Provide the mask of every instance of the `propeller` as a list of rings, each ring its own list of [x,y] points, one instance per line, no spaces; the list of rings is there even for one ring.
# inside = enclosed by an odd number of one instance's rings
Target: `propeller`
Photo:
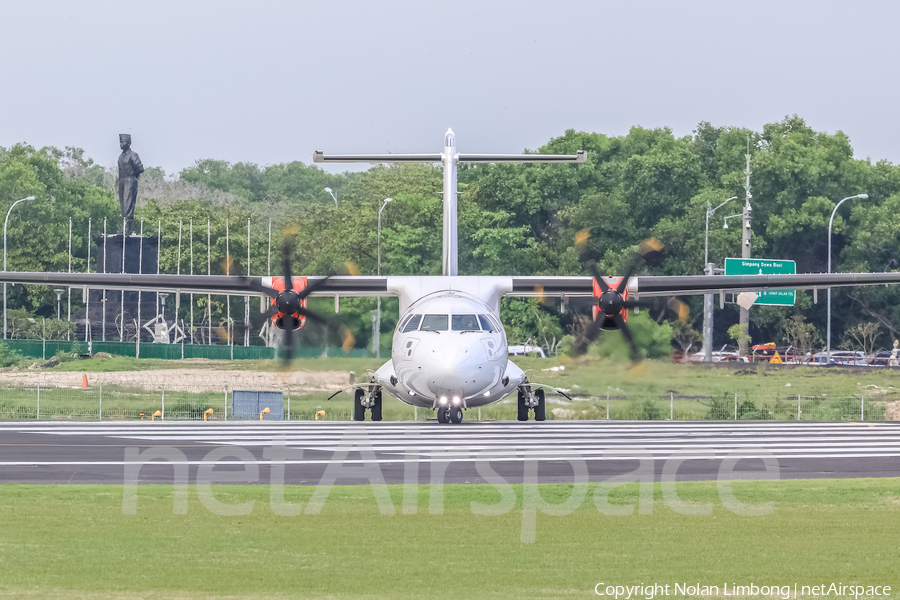
[[[586,230],[576,235],[576,243],[581,249],[582,259],[601,292],[598,301],[599,310],[595,319],[590,323],[576,340],[575,351],[579,355],[585,353],[589,345],[597,339],[603,329],[619,329],[629,348],[629,357],[634,362],[638,362],[642,356],[635,342],[634,336],[622,315],[622,311],[627,309],[644,308],[658,313],[657,321],[661,322],[667,309],[675,310],[681,318],[686,318],[687,305],[674,298],[669,298],[664,303],[662,298],[637,299],[626,299],[625,294],[629,280],[644,261],[660,256],[663,246],[659,241],[652,239],[642,242],[630,260],[621,279],[614,289],[605,281],[595,261],[586,256],[584,249],[588,235]]]
[[[247,287],[252,291],[263,294],[273,299],[274,303],[264,312],[251,316],[252,326],[259,326],[276,315],[282,314],[284,337],[282,344],[284,363],[288,365],[293,357],[296,320],[302,317],[339,330],[342,335],[345,349],[353,344],[353,336],[340,322],[304,307],[303,302],[310,294],[321,288],[334,273],[330,273],[299,291],[294,291],[291,264],[295,232],[287,231],[284,239],[282,257],[282,270],[285,290],[278,290],[264,286],[257,280],[247,279]]]

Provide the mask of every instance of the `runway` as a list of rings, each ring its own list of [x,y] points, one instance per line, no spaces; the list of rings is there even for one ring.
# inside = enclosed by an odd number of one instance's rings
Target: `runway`
[[[454,426],[425,422],[352,423],[344,422],[144,422],[0,422],[0,482],[122,484],[129,467],[141,483],[173,483],[173,464],[187,466],[193,483],[200,466],[217,458],[212,451],[237,453],[220,456],[214,472],[244,472],[247,462],[257,463],[259,477],[237,478],[239,483],[268,484],[272,473],[272,443],[283,444],[290,452],[275,461],[283,468],[286,484],[315,485],[329,467],[342,466],[337,483],[369,483],[372,476],[380,475],[386,483],[484,483],[484,464],[509,483],[521,482],[529,464],[536,464],[539,482],[572,482],[575,470],[583,464],[591,481],[599,481],[651,464],[656,480],[667,474],[680,480],[715,480],[726,458],[740,458],[735,471],[761,474],[768,458],[780,478],[882,477],[900,475],[900,423],[551,421],[545,422],[472,422]],[[138,453],[151,449],[165,456],[146,465]]]

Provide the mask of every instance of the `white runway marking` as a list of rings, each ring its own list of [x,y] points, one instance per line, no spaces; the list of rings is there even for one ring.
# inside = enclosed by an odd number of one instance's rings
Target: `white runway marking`
[[[811,458],[847,458],[900,457],[900,427],[892,424],[756,422],[640,422],[570,421],[537,423],[496,422],[441,425],[435,423],[259,422],[229,423],[165,422],[121,423],[0,423],[0,435],[7,432],[83,437],[103,437],[105,443],[133,441],[135,446],[158,445],[235,445],[249,448],[271,446],[275,438],[282,438],[289,447],[319,453],[309,459],[290,461],[286,464],[326,464],[330,461],[320,453],[334,453],[342,447],[354,451],[346,464],[362,464],[355,453],[354,441],[371,445],[382,464],[416,461],[473,462],[479,456],[500,462],[530,459],[560,461],[575,457],[588,461],[636,460],[645,452],[657,459],[665,459],[677,452],[682,460],[721,458],[740,448],[742,457]],[[125,465],[123,461],[108,461],[108,454],[103,461],[0,461],[0,466],[52,466]],[[201,460],[188,460],[184,464],[200,464]],[[85,446],[97,442],[84,439]],[[611,456],[613,450],[624,455]]]

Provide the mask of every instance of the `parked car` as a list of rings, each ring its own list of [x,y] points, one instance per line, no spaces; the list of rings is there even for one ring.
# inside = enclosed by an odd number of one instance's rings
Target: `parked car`
[[[548,358],[542,347],[536,347],[528,345],[518,345],[516,346],[508,346],[508,356],[525,356],[541,358]]]
[[[889,360],[891,356],[892,352],[889,350],[879,350],[869,357],[869,363],[874,366],[889,366]]]
[[[854,366],[866,366],[869,364],[864,353],[860,351],[832,351],[830,361],[828,358],[828,353],[823,351],[815,354],[812,358],[811,364],[836,364]]]

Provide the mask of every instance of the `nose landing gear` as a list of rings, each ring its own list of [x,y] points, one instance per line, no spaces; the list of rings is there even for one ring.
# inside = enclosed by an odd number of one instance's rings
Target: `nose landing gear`
[[[546,410],[545,393],[543,389],[539,388],[535,390],[527,382],[518,388],[518,421],[529,421],[529,410],[534,410],[534,421],[544,421],[546,418]]]
[[[463,420],[463,408],[455,404],[455,406],[445,407],[437,407],[437,418],[438,422],[443,424],[448,423],[460,424]]]
[[[364,421],[366,410],[369,409],[371,413],[371,421],[382,421],[382,394],[380,386],[369,386],[369,389],[365,389],[359,388],[355,390],[354,401],[354,408],[353,421]]]

